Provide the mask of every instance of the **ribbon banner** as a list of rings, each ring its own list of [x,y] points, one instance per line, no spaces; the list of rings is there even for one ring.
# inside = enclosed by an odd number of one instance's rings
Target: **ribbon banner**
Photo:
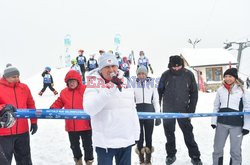
[[[67,109],[68,110],[62,109],[18,109],[16,113],[16,117],[19,118],[30,118],[51,119],[90,119],[90,116],[83,111],[82,109],[77,110],[73,110]],[[250,115],[250,112],[230,112],[210,113],[162,113],[142,112],[138,112],[138,115],[140,119],[159,119],[188,118],[203,117],[224,116],[233,116],[246,115]]]

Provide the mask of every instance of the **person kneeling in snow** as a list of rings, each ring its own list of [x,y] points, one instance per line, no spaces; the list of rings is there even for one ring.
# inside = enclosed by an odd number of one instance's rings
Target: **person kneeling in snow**
[[[84,159],[86,163],[86,165],[92,165],[93,161],[93,157],[92,136],[92,131],[91,129],[89,120],[67,120],[69,119],[65,120],[66,125],[65,126],[66,130],[68,133],[72,151],[74,156],[74,160],[76,164],[77,165],[83,165],[82,160],[82,152],[81,152],[79,140],[82,139],[83,146],[84,150]],[[65,78],[65,82],[68,86],[62,90],[57,100],[52,104],[50,108],[53,109],[65,108],[66,109],[83,109],[83,96],[86,86],[82,84],[82,78],[80,74],[75,70],[71,70],[66,74]]]
[[[91,122],[93,133],[93,144],[96,148],[98,165],[112,165],[114,156],[117,165],[131,165],[131,148],[139,138],[140,130],[139,121],[135,106],[134,97],[134,92],[132,88],[127,88],[126,81],[127,79],[123,77],[123,72],[118,69],[118,61],[113,54],[103,54],[99,59],[99,69],[93,70],[88,78],[86,92],[85,90],[83,105],[84,103],[85,112],[89,114],[91,118]]]
[[[218,165],[223,164],[223,151],[226,140],[229,134],[230,136],[230,147],[231,145],[230,154],[231,154],[230,165],[241,165],[242,163],[241,151],[241,147],[243,136],[249,133],[250,127],[250,115],[245,116],[225,116],[213,117],[211,125],[213,129],[217,128],[216,129],[214,140],[213,165]],[[242,84],[238,80],[238,74],[236,68],[230,68],[224,72],[224,78],[223,85],[217,90],[217,94],[214,103],[214,113],[221,112],[239,112],[250,110],[250,96],[248,91],[244,89]]]

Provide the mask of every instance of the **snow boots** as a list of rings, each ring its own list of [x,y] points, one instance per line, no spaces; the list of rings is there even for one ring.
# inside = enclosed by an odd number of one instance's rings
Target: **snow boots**
[[[82,158],[79,159],[75,158],[74,157],[75,165],[83,165]]]
[[[171,157],[172,156],[167,156],[166,159],[166,165],[170,165],[174,163],[176,161],[176,157],[175,156]]]
[[[151,165],[151,155],[154,151],[154,147],[151,147],[151,149],[147,147],[145,148],[146,158],[146,165]]]
[[[86,160],[86,165],[92,165],[94,161],[95,160],[88,160],[87,162]]]
[[[42,96],[43,92],[41,90],[38,95]]]
[[[140,151],[137,147],[135,151],[137,153],[139,157],[140,165],[145,165],[145,161],[144,156],[145,152],[145,148],[143,147]]]
[[[137,153],[139,157],[140,165],[151,165],[151,155],[154,150],[153,146],[151,149],[147,147],[143,147],[140,151],[137,147],[136,149],[136,153]]]
[[[53,91],[54,95],[57,95],[59,93],[55,90]]]

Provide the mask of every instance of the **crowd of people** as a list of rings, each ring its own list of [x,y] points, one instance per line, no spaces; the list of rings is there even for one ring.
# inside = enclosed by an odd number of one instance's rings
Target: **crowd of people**
[[[90,115],[90,120],[79,120],[65,119],[65,130],[67,131],[75,165],[92,165],[95,160],[98,165],[112,165],[114,157],[116,165],[131,165],[131,160],[132,146],[136,145],[136,154],[141,165],[151,165],[153,160],[151,160],[154,149],[152,136],[153,134],[154,126],[159,126],[163,120],[164,133],[167,140],[165,145],[166,155],[165,165],[173,165],[177,158],[175,131],[176,119],[183,134],[189,156],[193,165],[202,165],[201,155],[193,133],[193,128],[190,118],[170,119],[139,119],[136,112],[195,113],[198,96],[198,87],[193,73],[184,67],[184,60],[178,55],[170,56],[169,60],[168,69],[161,75],[158,87],[147,84],[152,84],[153,78],[148,76],[149,71],[153,74],[152,66],[149,61],[144,52],[140,50],[136,73],[136,85],[132,88],[128,88],[129,80],[129,70],[134,58],[131,56],[122,58],[119,52],[114,53],[111,51],[107,52],[100,50],[100,57],[97,61],[94,54],[90,55],[88,62],[84,54],[84,50],[79,50],[79,54],[76,59],[72,59],[72,64],[64,79],[66,86],[60,93],[58,97],[51,105],[49,109],[56,109],[61,108],[83,110]],[[30,119],[31,126],[29,127],[28,120],[15,117],[16,109],[25,109],[30,108],[35,109],[35,102],[27,85],[20,82],[20,74],[18,69],[9,63],[6,67],[0,80],[0,165],[11,165],[13,154],[17,165],[32,165],[30,149],[29,130],[33,136],[38,130],[37,119]],[[211,127],[216,130],[214,140],[213,165],[223,165],[223,151],[227,137],[230,136],[230,153],[231,157],[230,162],[231,165],[242,165],[241,147],[243,136],[249,133],[250,127],[250,121],[249,116],[241,116],[230,117],[222,116],[212,118]],[[242,112],[250,110],[250,100],[249,95],[239,80],[237,68],[229,68],[224,72],[222,86],[218,89],[214,104],[214,108],[213,112]],[[43,80],[43,88],[39,93],[40,97],[48,87],[55,95],[59,93],[53,88],[53,80],[50,67],[46,67],[42,74]],[[98,81],[99,86],[91,86],[86,81],[93,82]],[[88,71],[89,78],[85,80],[85,71]],[[81,153],[80,140],[83,146],[84,154]],[[97,155],[96,161],[93,154],[94,149]]]

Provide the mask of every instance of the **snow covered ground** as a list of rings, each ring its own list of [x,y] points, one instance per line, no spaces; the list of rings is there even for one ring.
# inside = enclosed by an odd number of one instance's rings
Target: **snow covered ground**
[[[64,120],[55,119],[57,120],[39,119],[38,124],[39,129],[36,134],[31,136],[31,149],[33,164],[36,165],[67,165],[74,164],[73,157],[70,147],[68,136],[64,129]],[[195,138],[198,144],[201,154],[201,158],[204,165],[208,165],[212,164],[213,139],[214,135],[214,131],[210,125],[210,117],[206,118],[193,118],[192,122],[194,129]],[[24,81],[30,87],[38,109],[45,108],[49,108],[50,106],[57,97],[48,89],[46,91],[42,97],[37,95],[42,87],[42,80],[41,73],[40,73]],[[155,151],[152,156],[152,163],[155,165],[164,165],[166,153],[165,150],[165,143],[166,141],[163,129],[163,124],[155,128],[153,136],[153,144],[155,148]],[[177,161],[173,164],[178,165],[191,164],[182,134],[177,124],[176,131]],[[199,98],[196,112],[202,113],[203,112],[212,112],[213,102],[216,93],[199,93]],[[65,87],[64,77],[69,68],[63,69],[52,69],[52,73],[55,83],[55,88],[59,91]],[[250,136],[248,135],[244,137],[242,147],[243,161],[243,165],[248,165],[250,161],[249,153],[250,143]],[[224,163],[229,165],[229,145],[227,141],[227,143],[225,148]],[[137,156],[135,153],[133,147],[132,158],[132,165],[138,165],[139,163]]]

